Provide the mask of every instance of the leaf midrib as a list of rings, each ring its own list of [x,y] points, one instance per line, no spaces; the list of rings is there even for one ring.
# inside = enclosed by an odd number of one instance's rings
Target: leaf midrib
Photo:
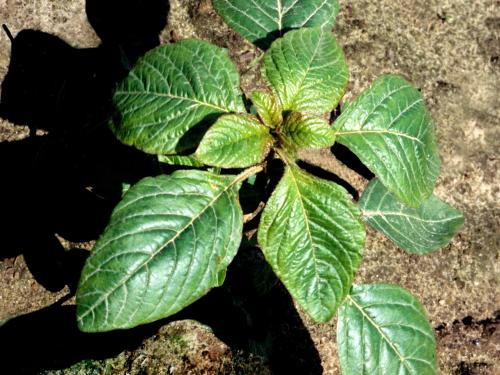
[[[375,217],[382,216],[380,217],[389,216],[399,216],[427,223],[441,223],[456,220],[461,218],[461,216],[455,216],[448,218],[437,220],[431,220],[411,215],[406,214],[402,212],[388,211],[377,211],[363,210],[363,216],[367,218]]]
[[[311,252],[314,262],[315,267],[314,268],[317,283],[318,287],[318,296],[320,300],[322,307],[324,305],[322,296],[320,292],[321,278],[318,271],[318,263],[315,251],[316,247],[313,240],[312,235],[310,228],[309,222],[309,218],[307,214],[297,180],[290,165],[288,165],[290,172],[291,179],[295,186],[299,200],[298,198],[303,215],[305,219],[304,221],[306,225],[306,232],[311,244]]]
[[[321,34],[318,42],[313,53],[301,80],[295,93],[289,101],[289,107],[295,106],[296,102],[295,104],[296,99],[301,93],[303,89],[304,82],[306,81],[307,77],[308,74],[312,67],[312,64],[315,59],[321,44],[323,41],[324,33],[322,29],[321,30]]]
[[[249,132],[245,134],[240,133],[237,138],[234,138],[220,146],[221,148],[232,147],[237,144],[243,142],[248,141],[254,138],[259,141],[261,140],[264,142],[265,140],[265,145],[271,141],[272,141],[272,138],[263,126],[263,131],[261,131],[259,124],[259,129],[253,129],[257,131],[251,133]],[[219,152],[216,149],[215,153]]]
[[[123,96],[132,95],[152,96],[165,97],[185,101],[192,102],[197,104],[201,106],[204,106],[216,109],[223,112],[231,112],[231,110],[227,108],[220,107],[216,105],[211,103],[205,102],[192,98],[181,96],[173,95],[169,93],[163,93],[147,91],[116,91],[114,95],[125,95]]]
[[[386,134],[407,138],[420,144],[425,147],[425,144],[418,138],[405,133],[401,132],[386,130],[380,129],[382,130],[357,130],[345,131],[341,131],[335,132],[336,136],[345,136],[372,134]]]
[[[377,330],[380,335],[387,343],[398,357],[399,357],[400,361],[410,374],[412,373],[411,369],[409,368],[405,358],[394,345],[384,332],[380,328],[378,324],[364,311],[363,307],[358,304],[350,294],[346,298],[354,305],[373,327]]]

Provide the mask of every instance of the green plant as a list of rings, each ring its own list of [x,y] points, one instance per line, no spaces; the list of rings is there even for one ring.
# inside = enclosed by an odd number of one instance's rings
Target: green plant
[[[348,70],[344,55],[330,31],[338,9],[336,1],[295,1],[297,8],[277,8],[273,25],[250,37],[240,25],[260,19],[250,9],[238,8],[239,1],[213,1],[221,15],[244,36],[262,46],[272,45],[262,59],[262,74],[270,90],[253,92],[250,96],[253,111],[247,112],[237,70],[224,50],[203,41],[187,40],[157,48],[144,55],[113,95],[116,111],[111,127],[120,141],[159,156],[161,162],[195,168],[144,179],[129,189],[115,209],[109,223],[85,265],[77,293],[78,325],[83,331],[102,331],[132,327],[174,314],[223,283],[226,269],[239,248],[245,219],[238,197],[242,184],[252,184],[255,174],[265,175],[265,185],[279,179],[262,212],[256,241],[268,262],[295,300],[317,322],[327,322],[339,308],[338,340],[342,368],[345,374],[370,374],[376,371],[385,374],[432,374],[436,372],[434,333],[419,302],[400,287],[389,285],[351,285],[361,260],[365,239],[364,222],[387,235],[400,247],[412,253],[426,253],[445,245],[463,224],[463,215],[432,195],[440,165],[434,126],[419,92],[399,76],[387,75],[375,81],[358,99],[343,107],[341,116],[331,125],[328,114],[338,106],[348,82]],[[376,175],[357,205],[345,189],[335,183],[304,171],[297,163],[303,149],[331,147],[336,141],[346,146]],[[269,160],[280,160],[285,170],[281,176],[266,175]],[[320,25],[291,31],[279,37],[288,28]],[[240,18],[234,17],[234,9],[245,10]],[[301,21],[314,19],[314,25]]]

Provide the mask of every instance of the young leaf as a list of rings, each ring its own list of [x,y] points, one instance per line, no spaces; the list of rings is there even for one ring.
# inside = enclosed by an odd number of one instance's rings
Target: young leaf
[[[258,114],[264,124],[272,128],[279,126],[283,122],[282,114],[282,110],[277,102],[273,96],[265,92],[258,91],[254,91],[251,96],[252,103],[255,105]]]
[[[273,40],[281,36],[290,29],[319,26],[329,31],[333,28],[339,9],[337,0],[222,0],[212,0],[215,9],[227,24],[248,40],[263,49],[267,49]]]
[[[220,285],[226,268],[236,253],[241,240],[242,222],[242,213],[237,197],[241,179],[234,176],[222,176],[195,170],[175,172],[171,175],[144,179],[130,189],[113,212],[110,222],[94,248],[84,267],[77,293],[77,312],[78,324],[81,330],[90,332],[132,327],[172,315],[207,293],[209,289]]]
[[[433,122],[424,104],[421,94],[400,76],[387,75],[378,79],[353,102],[348,107],[334,123],[337,141],[346,146],[357,155],[366,166],[372,170],[387,188],[406,204],[412,207],[417,207],[431,195],[439,172],[440,162]]]
[[[400,247],[412,253],[424,254],[445,246],[463,225],[464,221],[463,215],[457,210],[443,202],[433,195],[426,200],[417,208],[406,207],[376,179],[370,182],[358,203],[368,224],[383,233]]]
[[[192,167],[198,168],[203,167],[203,163],[202,163],[193,155],[185,155],[187,156],[181,155],[158,155],[158,161],[165,164]]]
[[[334,109],[343,95],[348,81],[348,70],[344,54],[330,31],[325,31],[319,28],[294,30],[274,42],[264,57],[263,76],[270,85],[284,110],[289,110],[314,114],[323,114]]]
[[[199,128],[200,134],[220,114],[234,112],[245,112],[239,87],[239,76],[235,66],[228,57],[227,51],[200,40],[186,40],[173,44],[161,46],[147,53],[130,72],[128,77],[118,86],[113,98],[117,113],[111,127],[115,134],[123,143],[134,146],[143,151],[154,154],[170,154],[193,148],[197,145],[200,135],[193,133]]]
[[[202,140],[196,153],[197,158],[207,165],[226,168],[244,168],[255,164],[263,160],[269,151],[273,140],[268,128],[264,127],[253,115],[226,115],[219,118],[215,124],[211,127]]]
[[[335,137],[335,133],[327,121],[315,116],[305,116],[297,112],[293,112],[288,115],[283,127],[283,134],[293,146],[299,149],[331,147],[334,143]]]
[[[334,183],[314,177],[294,166],[287,166],[284,175],[269,200],[263,212],[258,231],[258,241],[268,262],[290,293],[311,317],[317,322],[327,322],[332,316],[349,291],[356,270],[360,262],[365,238],[365,230],[360,218],[360,213],[348,194],[343,188]]]
[[[337,332],[337,338],[342,374],[347,375],[370,375],[374,374],[387,375],[437,375],[436,356],[436,344],[432,328],[429,323],[424,310],[418,301],[410,293],[397,286],[380,284],[353,286],[351,293],[339,309]]]

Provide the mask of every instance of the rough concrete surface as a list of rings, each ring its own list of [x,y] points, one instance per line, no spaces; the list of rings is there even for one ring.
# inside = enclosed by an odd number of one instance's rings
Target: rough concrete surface
[[[345,100],[351,100],[383,73],[400,73],[421,90],[436,123],[442,160],[442,170],[435,192],[439,197],[464,212],[467,224],[448,246],[428,256],[408,255],[380,235],[370,229],[363,262],[356,279],[357,283],[383,282],[401,284],[421,300],[436,331],[441,374],[497,374],[500,367],[500,340],[498,326],[500,307],[500,167],[498,151],[500,147],[500,1],[492,0],[400,0],[355,0],[341,2],[341,10],[334,31],[348,58],[351,77]],[[136,369],[136,365],[154,362],[152,369],[158,365],[158,356],[177,365],[168,370],[171,374],[264,373],[270,371],[250,356],[238,357],[249,361],[249,366],[228,366],[226,362],[235,358],[230,349],[212,334],[198,327],[191,332],[181,323],[171,323],[159,335],[181,336],[182,345],[167,345],[171,352],[149,345],[150,356],[144,353],[147,342],[134,354],[127,355],[128,370],[114,373],[156,373]],[[224,25],[206,0],[172,0],[169,21],[161,37],[163,42],[171,42],[187,37],[203,38],[228,49],[242,74],[242,86],[245,91],[260,85],[259,73],[249,64],[260,52]],[[56,34],[75,47],[94,47],[100,42],[86,21],[84,0],[0,0],[0,22],[7,23],[13,34],[24,28],[33,28]],[[0,260],[0,320],[34,311],[55,301],[67,292],[50,293],[39,286],[26,267],[22,256]],[[318,326],[301,314],[319,353],[324,374],[339,374],[335,340],[336,321]],[[28,128],[0,120],[0,142],[10,142],[28,136]],[[9,42],[5,35],[0,35],[0,78],[7,72],[9,61]],[[208,347],[204,360],[194,358],[202,347]]]

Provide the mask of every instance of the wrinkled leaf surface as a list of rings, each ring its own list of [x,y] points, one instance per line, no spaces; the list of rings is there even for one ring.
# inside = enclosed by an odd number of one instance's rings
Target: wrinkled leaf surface
[[[345,110],[333,125],[336,131],[336,141],[346,146],[357,155],[360,159],[398,199],[412,207],[417,207],[431,195],[439,172],[440,162],[433,122],[426,108],[421,93],[399,76],[387,75],[377,80],[352,103]]]
[[[284,135],[292,146],[298,149],[321,148],[331,147],[334,143],[335,135],[333,130],[326,120],[313,116],[305,116],[297,112],[293,112],[288,116],[283,128],[283,133]]]
[[[348,81],[348,69],[344,55],[331,32],[316,28],[294,30],[274,42],[269,50],[265,53],[262,72],[264,77],[279,100],[284,111],[289,110],[314,114],[323,114],[334,109],[343,95]]]
[[[222,283],[226,268],[233,258],[241,241],[242,213],[237,197],[239,186],[234,176],[222,176],[200,171],[178,171],[171,175],[144,179],[130,189],[112,213],[111,220],[85,264],[77,293],[77,316],[80,329],[84,331],[105,331],[121,328],[129,328],[174,314]]]
[[[116,113],[111,126],[115,134],[123,143],[134,146],[143,151],[154,154],[170,154],[194,148],[207,126],[214,122],[219,114],[234,112],[245,112],[239,87],[239,76],[235,66],[229,58],[227,51],[200,40],[184,40],[177,43],[160,46],[149,52],[141,59],[131,71],[126,79],[120,83],[113,97]]]
[[[213,6],[222,17],[226,23],[248,40],[263,49],[267,49],[273,40],[281,36],[288,30],[305,27],[322,27],[328,30],[332,30],[339,8],[337,0],[212,0]]]
[[[251,115],[227,115],[221,117],[211,128],[206,134],[202,140],[196,153],[198,159],[208,165],[226,168],[242,168],[251,166],[263,160],[267,154],[273,141],[268,129],[258,121],[258,119]]]
[[[350,294],[339,309],[337,332],[337,343],[342,371],[342,375],[370,375],[374,374],[387,375],[437,375],[436,360],[436,344],[433,330],[421,305],[411,294],[398,286],[381,284],[354,286]]]
[[[349,291],[356,270],[360,262],[365,238],[365,231],[360,219],[360,213],[348,194],[343,188],[334,183],[314,177],[295,166],[287,166],[284,175],[267,203],[262,215],[258,231],[258,241],[266,258],[279,278],[294,298],[315,321],[325,322],[332,318],[337,308]]]
[[[464,217],[460,212],[432,195],[417,208],[411,208],[404,205],[397,200],[395,196],[386,189],[379,180],[373,179],[364,192],[359,202],[364,218],[368,224],[383,233],[401,248],[412,253],[424,254],[445,246],[464,224]]]

